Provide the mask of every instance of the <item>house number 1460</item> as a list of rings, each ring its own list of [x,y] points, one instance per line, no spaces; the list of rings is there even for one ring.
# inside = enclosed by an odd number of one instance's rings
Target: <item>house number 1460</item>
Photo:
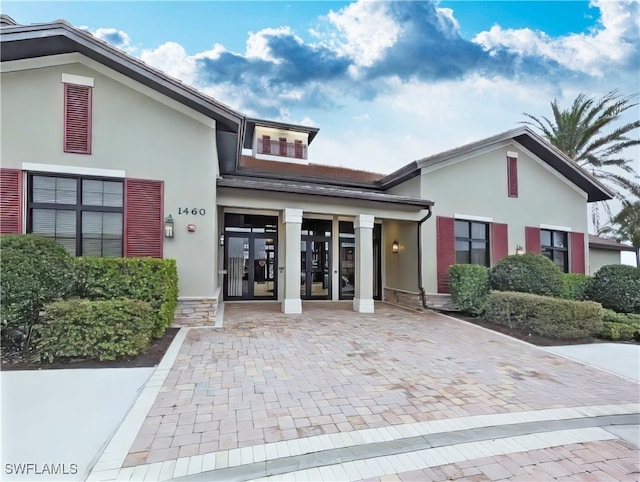
[[[181,215],[199,215],[203,216],[206,214],[206,210],[203,208],[190,208],[192,209],[186,208],[179,208],[178,210],[178,214]]]

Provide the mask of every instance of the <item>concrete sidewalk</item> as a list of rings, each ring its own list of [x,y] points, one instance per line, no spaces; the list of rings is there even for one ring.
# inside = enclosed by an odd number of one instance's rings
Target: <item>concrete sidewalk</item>
[[[583,345],[571,345],[551,347],[544,347],[547,351],[578,361],[587,365],[592,366],[640,382],[640,345],[636,344],[612,343],[595,343]]]
[[[2,470],[0,480],[62,480],[66,481],[85,480],[91,467],[100,454],[104,446],[118,428],[136,400],[138,394],[153,372],[155,368],[131,368],[127,369],[80,369],[0,372],[2,439]]]

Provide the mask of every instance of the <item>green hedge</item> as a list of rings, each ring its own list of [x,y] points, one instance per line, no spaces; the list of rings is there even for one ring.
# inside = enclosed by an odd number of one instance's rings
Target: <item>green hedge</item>
[[[25,351],[29,348],[33,327],[38,323],[45,304],[68,295],[72,291],[74,274],[73,259],[60,244],[52,240],[33,235],[2,235],[0,239],[0,294],[2,302],[2,344],[5,349]]]
[[[609,309],[603,309],[603,328],[599,335],[602,338],[617,341],[629,341],[633,340],[640,341],[640,314],[621,314]]]
[[[615,341],[640,341],[640,323],[626,323],[604,322],[603,327],[598,335],[602,338]]]
[[[640,314],[640,268],[624,265],[606,265],[599,269],[595,274],[587,292],[588,298],[601,303],[603,307],[608,308],[620,313],[633,313]]]
[[[586,295],[591,282],[591,278],[585,274],[573,273],[564,273],[563,278],[563,285],[562,298],[580,301],[587,300]]]
[[[488,297],[485,318],[490,321],[508,326],[512,328],[523,328],[543,336],[564,340],[588,338],[602,332],[602,308],[600,304],[593,302],[583,302],[522,293],[493,291]]]
[[[45,307],[45,323],[39,327],[39,337],[36,343],[36,352],[39,359],[51,362],[61,360],[81,358],[86,359],[113,360],[126,356],[133,356],[138,354],[148,346],[154,329],[153,309],[151,303],[137,300],[107,300],[95,301],[74,299],[51,303]]]
[[[559,266],[540,254],[529,253],[521,255],[514,255],[508,256],[499,261],[490,271],[490,279],[491,289],[502,291],[510,291],[528,293],[549,296],[560,297],[563,291],[563,273]]]
[[[476,316],[481,315],[484,311],[486,300],[490,290],[489,281],[489,272],[487,268],[481,265],[469,264],[456,264],[449,267],[449,275],[451,283],[451,295],[456,308],[463,312]]]
[[[172,323],[177,303],[178,285],[177,270],[175,260],[147,258],[77,258],[76,263],[78,274],[76,293],[78,297],[94,300],[115,299],[127,298],[150,302],[154,310],[154,322],[153,337],[157,338],[161,337]]]

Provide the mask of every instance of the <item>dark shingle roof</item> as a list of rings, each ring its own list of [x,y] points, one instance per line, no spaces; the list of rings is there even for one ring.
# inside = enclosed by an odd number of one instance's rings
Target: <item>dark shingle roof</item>
[[[593,235],[589,235],[589,247],[591,248],[611,250],[622,251],[637,251],[634,247],[620,243],[615,240],[601,237]]]

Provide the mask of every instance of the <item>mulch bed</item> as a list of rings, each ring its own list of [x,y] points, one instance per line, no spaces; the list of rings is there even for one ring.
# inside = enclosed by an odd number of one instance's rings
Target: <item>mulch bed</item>
[[[477,318],[462,314],[458,312],[440,311],[444,314],[494,331],[499,332],[534,345],[541,346],[551,346],[570,345],[609,342],[611,340],[602,340],[594,338],[588,338],[572,340],[564,340],[542,336],[535,334],[523,329],[512,328],[487,321],[481,318]]]
[[[120,368],[153,367],[158,365],[180,328],[169,328],[163,337],[155,340],[152,343],[145,351],[134,357],[127,357],[113,361],[85,360],[71,360],[67,362],[46,363],[38,364],[25,362],[20,359],[12,358],[9,353],[3,351],[0,367],[1,371],[26,370],[59,369],[69,369]]]

